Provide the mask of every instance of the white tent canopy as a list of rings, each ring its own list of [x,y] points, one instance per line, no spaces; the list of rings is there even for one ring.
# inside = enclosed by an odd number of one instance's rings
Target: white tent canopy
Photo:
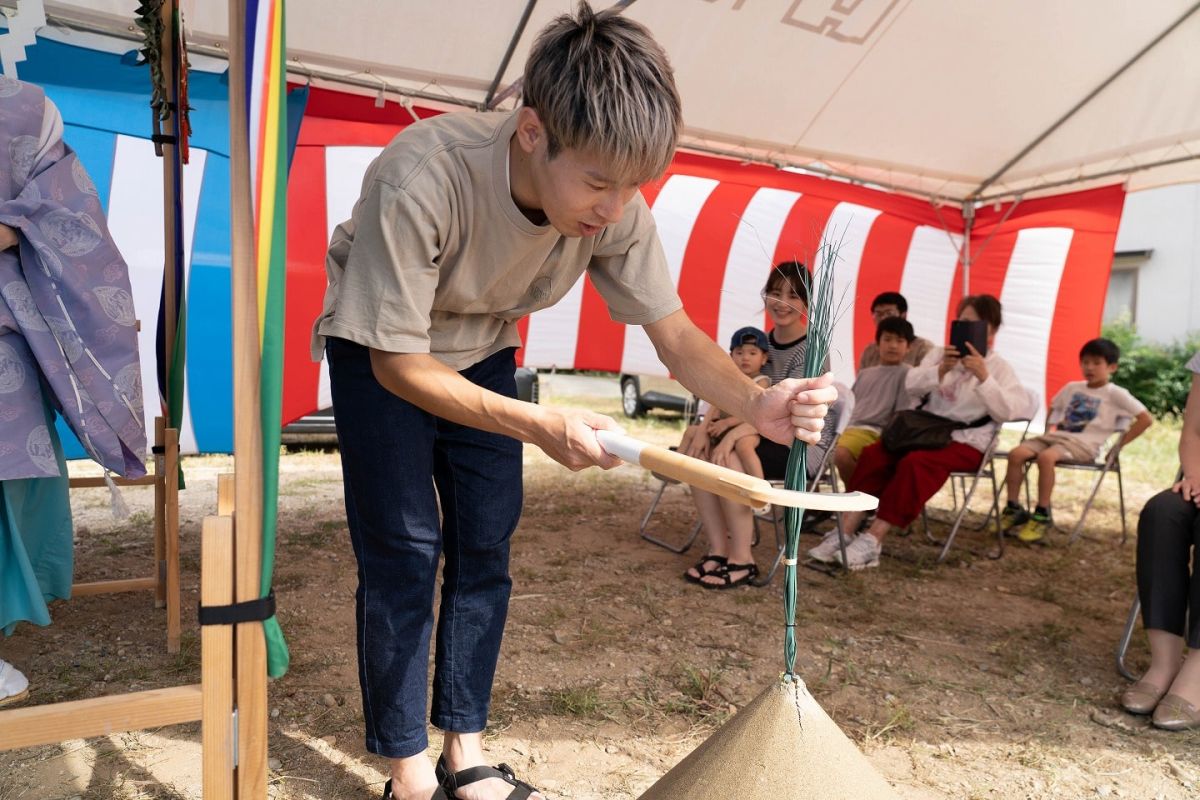
[[[684,146],[830,173],[907,192],[952,200],[1042,194],[1126,181],[1129,190],[1200,179],[1200,1],[1178,0],[1132,3],[1121,0],[861,0],[851,3],[840,0],[626,0],[624,13],[648,25],[671,56],[683,96],[686,125]],[[503,91],[517,81],[533,37],[554,16],[571,10],[574,0],[398,0],[350,3],[292,0],[288,5],[289,70],[399,100],[406,96],[480,108],[500,97],[505,108],[514,102]],[[127,34],[135,0],[46,0],[50,24],[82,23],[82,27]],[[225,3],[184,1],[190,44],[201,52],[226,46]]]

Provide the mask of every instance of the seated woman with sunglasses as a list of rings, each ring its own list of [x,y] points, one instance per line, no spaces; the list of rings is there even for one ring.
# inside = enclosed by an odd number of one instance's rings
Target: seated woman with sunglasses
[[[684,578],[705,588],[726,589],[749,583],[759,574],[751,550],[753,535],[753,512],[748,506],[693,488],[693,499],[708,540],[706,556],[684,573]],[[805,266],[797,261],[786,261],[776,265],[770,274],[762,294],[767,312],[773,325],[768,337],[769,358],[763,374],[769,376],[773,384],[785,379],[803,377],[807,351],[808,289],[811,278]],[[762,438],[755,449],[767,479],[781,479],[785,474],[790,447]],[[836,422],[831,413],[827,416],[820,443],[809,447],[809,465],[816,465],[833,442]],[[704,454],[691,453],[744,473],[744,466],[734,448],[730,446]]]

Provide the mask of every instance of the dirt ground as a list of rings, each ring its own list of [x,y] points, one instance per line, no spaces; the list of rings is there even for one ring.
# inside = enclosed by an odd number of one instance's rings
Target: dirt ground
[[[1045,547],[1010,546],[1002,560],[989,560],[983,534],[967,533],[943,566],[920,530],[889,539],[882,567],[867,573],[833,577],[803,568],[799,573],[799,671],[817,700],[904,798],[1191,798],[1200,792],[1200,734],[1166,734],[1117,709],[1123,682],[1112,658],[1133,594],[1133,537],[1122,547],[1114,484],[1105,487],[1088,523],[1089,538],[1067,549],[1061,534]],[[559,799],[634,798],[778,677],[783,667],[781,579],[764,588],[711,593],[681,581],[680,573],[703,552],[700,544],[681,557],[639,539],[638,525],[657,483],[635,467],[571,474],[526,448],[526,509],[513,549],[514,592],[487,737],[490,753]],[[280,619],[292,652],[292,670],[270,686],[271,797],[301,799],[378,798],[384,764],[364,750],[353,627],[354,562],[345,528],[337,452],[291,452],[283,456],[277,588]],[[198,681],[198,549],[201,520],[215,509],[215,477],[232,466],[226,457],[187,458],[182,509],[184,636],[181,655],[165,655],[163,614],[147,595],[109,595],[55,604],[50,628],[22,627],[0,646],[0,654],[27,672],[36,704]],[[0,754],[0,799],[200,798],[199,726],[186,725]],[[105,490],[80,490],[72,495],[78,530],[77,581],[141,573],[150,562],[151,492],[126,490],[133,518],[113,521]],[[1126,492],[1132,528],[1142,502],[1170,480],[1177,429],[1162,424],[1126,452]],[[682,540],[693,520],[686,494],[679,486],[669,488],[652,525],[662,535]],[[633,434],[667,445],[678,440],[680,424],[666,416],[629,424]],[[1058,508],[1061,522],[1074,521],[1087,478],[1066,479]],[[1147,663],[1140,630],[1128,657],[1135,670]],[[616,415],[616,398],[579,402]],[[759,564],[772,558],[772,535],[765,529]],[[948,491],[932,505],[948,510]]]

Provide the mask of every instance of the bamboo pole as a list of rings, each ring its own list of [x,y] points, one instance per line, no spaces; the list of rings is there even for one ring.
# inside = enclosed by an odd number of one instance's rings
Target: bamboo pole
[[[163,300],[165,380],[162,390],[165,413],[169,413],[171,397],[170,393],[171,371],[176,333],[177,287],[175,282],[176,262],[176,222],[174,210],[177,198],[181,196],[182,189],[176,179],[177,144],[166,142],[160,145],[163,165],[164,223],[164,271]],[[162,134],[175,137],[179,134],[177,106],[179,76],[174,63],[175,49],[174,22],[175,0],[168,0],[159,8],[164,30],[160,40],[161,64],[165,79],[166,98],[169,104],[166,117],[161,120]]]
[[[164,493],[164,504],[161,512],[164,519],[165,561],[165,598],[167,621],[167,652],[174,655],[180,651],[181,629],[181,607],[179,532],[179,455],[178,430],[167,426],[164,431],[163,444],[165,449],[164,458],[164,470],[160,484]]]
[[[233,626],[209,625],[201,628],[202,743],[202,789],[204,800],[230,800],[234,797],[233,676]],[[201,554],[201,603],[206,606],[221,606],[231,604],[233,597],[233,520],[230,516],[206,517],[202,529]]]
[[[175,687],[14,709],[0,713],[0,751],[51,744],[72,739],[90,738],[124,731],[152,728],[200,720],[201,688],[198,684]]]
[[[260,597],[262,529],[262,459],[259,328],[250,173],[246,84],[247,68],[245,48],[246,0],[229,0],[230,69],[229,74],[233,311],[233,345],[235,413],[235,600],[241,602]],[[237,796],[242,799],[267,797],[267,753],[266,663],[265,640],[260,622],[238,624],[236,632],[235,678],[238,715],[238,743]]]

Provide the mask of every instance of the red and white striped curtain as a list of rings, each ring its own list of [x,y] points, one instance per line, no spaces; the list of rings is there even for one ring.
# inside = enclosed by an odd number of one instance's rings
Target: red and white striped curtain
[[[822,239],[840,242],[836,279],[844,302],[831,349],[834,370],[840,382],[852,383],[859,353],[874,337],[869,301],[881,291],[898,290],[909,300],[909,319],[919,335],[941,344],[962,291],[961,247],[965,223],[957,206],[934,207],[929,201],[760,166],[680,153],[663,179],[643,189],[654,215],[670,269],[687,312],[700,328],[722,343],[741,325],[767,323],[759,295],[772,264],[783,259],[811,260]],[[1045,399],[1079,374],[1077,353],[1084,341],[1098,335],[1124,193],[1118,186],[979,209],[971,238],[970,293],[994,293],[1003,303],[1005,323],[997,337],[996,350],[1013,364],[1023,383]],[[411,119],[399,107],[376,109],[370,98],[313,90],[289,180],[288,304],[284,422],[329,404],[326,369],[308,361],[308,336],[325,288],[324,253],[332,228],[348,217],[368,162]],[[520,323],[525,345],[520,357],[526,366],[605,370],[657,374],[665,372],[643,330],[613,323],[599,294],[585,277],[558,305],[535,313]]]

